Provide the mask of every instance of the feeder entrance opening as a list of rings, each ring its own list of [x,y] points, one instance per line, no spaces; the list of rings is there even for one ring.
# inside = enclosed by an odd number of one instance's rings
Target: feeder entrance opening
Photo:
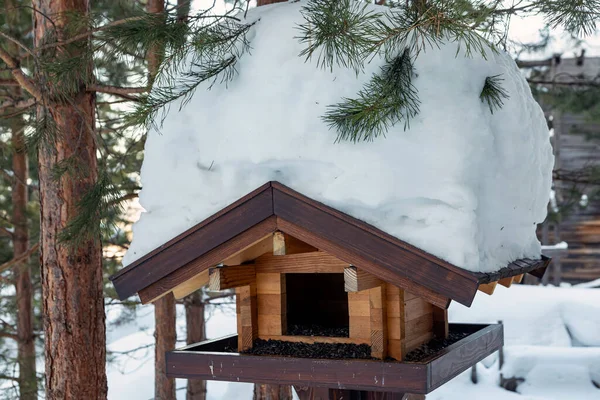
[[[340,273],[306,274],[297,274],[291,273],[286,275],[287,319],[287,335],[349,337],[349,319],[348,296],[344,289],[344,275]]]

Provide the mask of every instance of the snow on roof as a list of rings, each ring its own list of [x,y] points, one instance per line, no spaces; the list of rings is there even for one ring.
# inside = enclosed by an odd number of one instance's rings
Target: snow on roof
[[[243,55],[237,66],[238,74],[229,85],[202,86],[179,113],[174,106],[160,132],[150,131],[142,171],[141,203],[146,211],[134,226],[133,242],[123,261],[127,265],[267,181],[277,180],[308,196],[356,217],[460,267],[474,271],[492,272],[519,258],[539,258],[541,248],[535,234],[536,224],[544,221],[550,189],[553,159],[544,114],[532,98],[529,87],[508,55],[490,53],[489,58],[457,56],[455,42],[420,54],[414,64],[417,76],[414,81],[421,102],[420,111],[405,132],[402,122],[371,142],[335,143],[337,134],[321,120],[328,107],[356,94],[383,63],[376,56],[359,76],[352,70],[336,67],[331,73],[298,56],[304,46],[298,42],[296,25],[302,22],[303,1],[262,7],[248,12],[248,20],[261,19],[250,32],[251,53]],[[486,77],[501,74],[510,97],[501,109],[492,113],[479,97]]]

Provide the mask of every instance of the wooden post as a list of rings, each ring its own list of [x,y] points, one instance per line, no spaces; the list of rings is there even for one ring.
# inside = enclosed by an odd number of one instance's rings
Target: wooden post
[[[443,309],[439,307],[433,305],[433,333],[436,338],[447,338],[449,334],[448,311],[447,309]]]
[[[238,330],[238,350],[243,351],[252,347],[254,342],[258,335],[257,314],[257,302],[256,297],[257,290],[255,284],[236,288],[236,307]]]
[[[383,284],[375,288],[369,289],[370,321],[371,353],[371,356],[375,358],[382,359],[387,358],[387,331],[386,294],[385,285]]]
[[[401,361],[405,354],[405,326],[404,291],[396,286],[387,283],[386,291],[387,307],[388,352],[388,355],[396,360]]]
[[[285,335],[287,328],[286,286],[285,279],[285,274],[277,273],[257,273],[256,277],[258,296],[258,319],[259,335]],[[257,384],[254,387],[254,400],[292,400],[292,386],[264,384]],[[273,255],[278,256],[282,256],[286,254],[286,247],[284,234],[278,231],[273,234]]]

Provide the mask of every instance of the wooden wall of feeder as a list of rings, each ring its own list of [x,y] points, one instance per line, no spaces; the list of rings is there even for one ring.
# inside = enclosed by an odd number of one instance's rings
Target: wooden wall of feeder
[[[298,387],[326,388],[424,394],[433,390],[498,349],[504,340],[501,325],[449,325],[447,309],[452,300],[470,306],[478,290],[491,295],[498,284],[509,287],[528,273],[541,276],[550,260],[544,257],[538,260],[518,260],[494,273],[475,273],[457,267],[363,222],[300,194],[277,182],[269,182],[130,265],[111,278],[121,299],[138,293],[143,303],[149,303],[168,293],[180,299],[207,284],[210,291],[236,290],[237,335],[192,345],[167,353],[168,375],[172,377],[294,385]]]

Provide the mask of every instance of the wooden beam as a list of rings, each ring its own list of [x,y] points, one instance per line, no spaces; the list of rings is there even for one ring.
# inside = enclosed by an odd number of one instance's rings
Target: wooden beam
[[[325,252],[318,251],[314,252],[286,255],[264,255],[256,259],[254,263],[257,273],[343,273],[345,267],[349,267],[349,264]]]
[[[512,285],[514,278],[515,277],[508,277],[506,278],[501,279],[497,282],[503,286],[504,286],[508,288]]]
[[[191,279],[177,286],[173,290],[173,294],[176,299],[181,299],[185,297],[199,289],[209,283],[209,271],[205,270],[195,276]]]
[[[213,291],[218,291],[250,285],[256,283],[256,274],[254,265],[248,264],[250,265],[227,266],[217,267],[209,269],[209,289]]]
[[[272,240],[273,255],[277,256],[281,256],[286,254],[286,250],[285,237],[283,233],[279,231],[275,231],[273,235]]]
[[[255,259],[260,256],[272,252],[272,237],[270,234],[240,251],[224,260],[222,262],[223,265],[229,266],[242,264]]]
[[[358,292],[348,292],[349,318],[349,334],[350,338],[371,340],[371,328],[369,296],[369,290]]]
[[[522,280],[524,276],[524,274],[520,274],[522,275],[515,276],[513,282],[514,283],[521,283]]]
[[[236,288],[236,306],[238,333],[238,351],[243,351],[252,347],[254,342],[258,335],[257,311],[256,302],[256,285],[252,284],[250,285]]]
[[[394,285],[388,283],[386,289],[387,307],[386,311],[387,315],[388,343],[388,352],[389,356],[401,362],[405,354],[405,334],[406,330],[405,321],[405,310],[404,306],[405,302],[405,295],[408,293]]]
[[[385,359],[387,356],[388,335],[387,329],[386,296],[385,283],[383,283],[379,286],[369,290],[370,319],[371,339],[371,356],[380,359]]]
[[[436,338],[444,339],[448,337],[449,331],[448,310],[433,306],[433,333]]]
[[[154,301],[154,300],[171,291],[177,286],[191,279],[206,270],[222,262],[226,257],[244,250],[263,239],[267,234],[270,238],[276,227],[276,218],[272,217],[259,223],[237,236],[233,239],[226,242],[190,263],[147,287],[139,291],[139,296],[143,304]]]
[[[380,287],[383,283],[380,279],[369,273],[361,269],[359,269],[353,266],[350,266],[344,269],[344,273],[345,291],[350,292],[356,292],[373,288]]]
[[[478,289],[478,290],[483,292],[487,294],[488,295],[492,295],[497,285],[498,281],[494,281],[496,282],[493,282],[485,284],[481,284]]]

